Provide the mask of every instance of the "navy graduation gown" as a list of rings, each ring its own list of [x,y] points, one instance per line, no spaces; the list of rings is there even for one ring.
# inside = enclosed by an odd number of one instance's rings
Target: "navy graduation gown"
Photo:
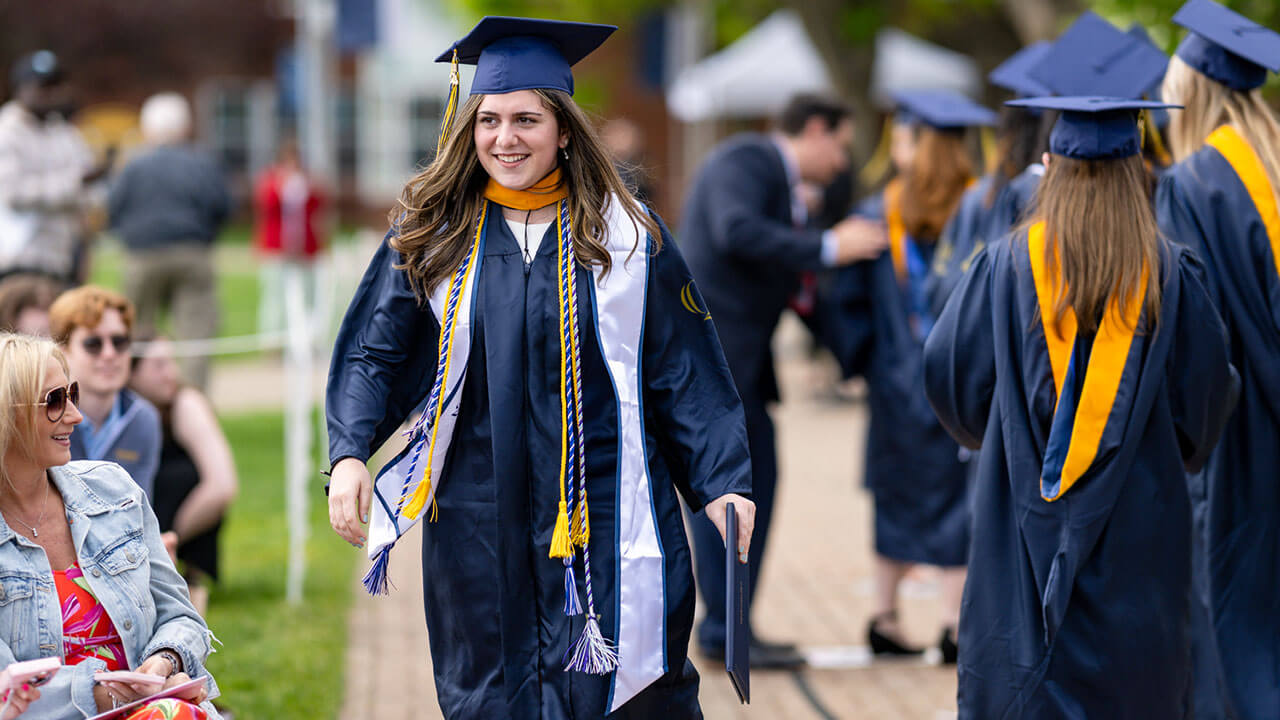
[[[1044,170],[1043,165],[1033,164],[1001,187],[988,206],[987,199],[994,181],[993,175],[986,175],[963,195],[952,218],[948,221],[939,240],[925,290],[933,313],[939,315],[948,298],[975,257],[985,246],[1003,239],[1021,221],[1033,202],[1035,193]]]
[[[477,282],[472,347],[456,430],[437,491],[438,520],[422,523],[425,609],[439,703],[447,718],[585,718],[605,716],[613,677],[564,672],[565,653],[581,632],[584,618],[564,616],[564,566],[547,556],[558,507],[560,436],[558,316],[554,224],[528,267],[497,206],[490,205],[484,259]],[[665,634],[668,673],[609,717],[699,717],[697,673],[685,657],[695,604],[690,555],[677,498],[677,489],[694,509],[726,493],[750,493],[749,461],[741,408],[711,322],[685,308],[680,297],[693,280],[664,226],[664,248],[650,260],[641,364],[646,442],[655,515],[665,568],[666,624],[651,631]],[[417,304],[404,273],[392,267],[400,258],[385,241],[374,257],[353,300],[336,341],[327,395],[331,461],[347,456],[366,459],[421,401],[432,383],[439,328],[433,313]],[[615,523],[616,397],[599,348],[589,293],[593,274],[578,266],[587,475],[595,601],[605,638],[617,638]],[[576,564],[580,596],[585,600],[580,558]]]
[[[865,376],[871,413],[866,449],[865,484],[873,495],[876,554],[899,561],[946,566],[964,566],[968,547],[967,464],[961,458],[961,449],[937,420],[923,392],[922,336],[928,317],[913,317],[912,292],[920,293],[924,277],[900,278],[890,251],[875,260],[856,263],[835,272],[823,310],[824,342],[839,360],[845,377]],[[858,212],[874,217],[885,209],[882,199],[861,203]],[[927,274],[931,245],[918,245]]]
[[[1228,363],[1222,329],[1193,256],[1171,245],[1162,251],[1162,307],[1157,330],[1134,335],[1094,463],[1075,485],[1053,503],[1041,498],[1041,473],[1057,398],[1024,232],[979,253],[929,336],[924,353],[926,390],[942,422],[965,446],[982,447],[973,499],[973,536],[959,630],[959,717],[964,718],[1186,718],[1186,697],[1191,679],[1187,630],[1191,520],[1184,469],[1197,470],[1209,453],[1230,410],[1236,381]]]
[[[1207,608],[1211,631],[1196,639],[1205,646],[1207,661],[1197,682],[1198,717],[1275,718],[1280,712],[1280,408],[1280,276],[1272,243],[1258,206],[1225,155],[1210,144],[1167,171],[1157,191],[1157,218],[1166,237],[1195,249],[1207,268],[1208,284],[1227,329],[1233,363],[1242,379],[1239,403],[1202,474],[1191,479],[1201,545],[1197,553],[1197,600]]]

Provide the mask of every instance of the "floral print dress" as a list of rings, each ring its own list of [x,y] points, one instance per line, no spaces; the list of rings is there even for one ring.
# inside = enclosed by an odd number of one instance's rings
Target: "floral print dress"
[[[78,563],[63,571],[54,571],[54,577],[62,612],[64,664],[75,665],[90,659],[99,659],[105,663],[107,671],[128,670],[128,663],[121,638],[111,619],[90,588]],[[152,701],[129,715],[127,720],[207,720],[206,713],[196,705],[171,698]]]

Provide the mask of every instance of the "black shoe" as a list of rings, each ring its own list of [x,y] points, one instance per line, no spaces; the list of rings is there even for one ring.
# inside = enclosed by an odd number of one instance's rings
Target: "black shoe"
[[[906,656],[923,654],[923,649],[914,648],[904,645],[896,639],[880,632],[877,625],[882,616],[877,616],[869,622],[867,630],[868,643],[872,649],[873,655]]]
[[[956,631],[954,627],[945,627],[942,632],[938,647],[942,656],[942,663],[946,665],[956,665],[958,657],[958,647],[956,639]]]

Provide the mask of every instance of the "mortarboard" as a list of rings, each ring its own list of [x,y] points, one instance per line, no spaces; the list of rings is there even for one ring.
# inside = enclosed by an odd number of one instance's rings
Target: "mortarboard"
[[[1191,31],[1176,50],[1176,55],[1193,68],[1212,79],[1234,90],[1247,91],[1261,86],[1266,80],[1267,71],[1280,71],[1280,34],[1258,24],[1211,0],[1190,0],[1173,16],[1173,22]]]
[[[1029,74],[1030,70],[1044,58],[1052,45],[1047,41],[1040,41],[1024,47],[1008,58],[988,74],[988,80],[994,85],[1014,93],[1020,97],[1028,97],[1052,95],[1053,91]]]
[[[894,93],[893,97],[897,110],[897,116],[901,122],[912,124],[921,123],[939,130],[962,130],[969,127],[992,125],[996,122],[996,114],[959,93],[947,90],[911,90]]]
[[[1091,160],[1118,159],[1138,154],[1142,148],[1138,117],[1139,111],[1182,107],[1161,102],[1123,98],[1093,96],[1074,96],[1070,97],[1046,97],[1011,100],[1005,104],[1012,106],[1062,111],[1050,135],[1050,151],[1055,154],[1077,159]]]
[[[1162,51],[1151,43],[1144,33],[1123,32],[1092,11],[1086,11],[1054,43],[1028,74],[1059,96],[1103,96],[1119,98],[1137,98],[1152,90],[1162,79],[1169,59]]]
[[[465,36],[436,58],[436,62],[451,62],[456,51],[457,63],[477,65],[470,94],[498,94],[531,89],[553,89],[572,94],[574,89],[571,67],[601,45],[617,28],[611,25],[524,18],[488,16],[484,18]]]

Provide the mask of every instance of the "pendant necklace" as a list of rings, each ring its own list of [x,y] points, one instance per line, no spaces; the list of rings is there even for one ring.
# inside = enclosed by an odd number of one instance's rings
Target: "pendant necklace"
[[[529,222],[532,214],[532,210],[528,210],[526,214],[526,219],[523,228],[523,246],[524,260],[526,265],[530,265],[533,259],[529,251],[529,239],[528,235],[529,229]]]
[[[46,478],[46,490],[40,514],[37,520],[36,524],[32,525],[17,517],[16,512],[11,513],[14,519],[31,531],[33,538],[38,538],[38,525],[43,523],[47,509],[49,493],[48,481]],[[12,488],[12,483],[9,484]]]

